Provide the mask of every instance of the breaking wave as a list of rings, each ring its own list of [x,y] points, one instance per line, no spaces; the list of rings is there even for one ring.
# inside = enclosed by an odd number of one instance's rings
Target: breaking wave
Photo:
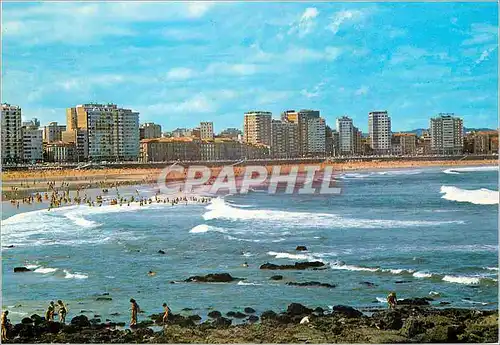
[[[468,202],[473,204],[484,205],[491,205],[499,203],[499,192],[483,188],[475,190],[467,190],[452,186],[441,186],[440,193],[443,194],[442,198],[447,200],[459,202]]]
[[[205,233],[210,231],[213,232],[217,232],[224,233],[227,231],[221,228],[212,226],[205,224],[201,224],[192,228],[189,232],[192,233]]]
[[[482,278],[476,277],[456,276],[449,275],[445,275],[442,279],[444,281],[454,283],[470,285],[476,285],[480,283],[481,279]]]
[[[55,268],[51,268],[39,267],[34,270],[35,273],[47,274],[56,272],[59,269]]]
[[[415,221],[399,220],[365,219],[348,218],[333,214],[283,211],[260,209],[241,209],[233,207],[227,203],[222,198],[218,198],[213,200],[206,208],[208,210],[203,216],[204,220],[224,219],[234,221],[257,221],[275,223],[282,225],[299,227],[328,228],[379,228],[402,227],[434,226],[444,224],[460,224],[464,221],[427,221],[413,220]]]
[[[83,273],[77,273],[79,272],[72,273],[67,270],[63,270],[63,271],[65,274],[65,278],[68,279],[87,279],[88,277],[89,276]]]
[[[451,168],[443,170],[443,173],[448,174],[459,174],[463,172],[477,172],[492,171],[496,171],[500,170],[498,166],[481,166],[477,167],[471,167]]]

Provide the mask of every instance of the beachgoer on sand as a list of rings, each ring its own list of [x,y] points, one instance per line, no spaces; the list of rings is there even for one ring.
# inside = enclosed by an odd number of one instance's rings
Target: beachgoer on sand
[[[393,309],[396,307],[397,303],[397,299],[396,294],[395,292],[391,292],[387,297],[388,308]]]
[[[131,317],[130,326],[136,326],[137,324],[137,315],[140,311],[140,308],[134,298],[130,299],[131,307]]]
[[[3,341],[7,340],[8,321],[7,317],[9,313],[7,309],[6,311],[2,312],[1,317],[1,321],[0,319],[1,325],[1,340]]]
[[[47,321],[53,322],[54,320],[54,318],[55,306],[53,301],[51,301],[49,305],[45,314],[45,317]]]
[[[66,306],[63,302],[62,300],[58,300],[57,305],[58,303],[58,309],[59,321],[62,325],[63,324],[65,323],[65,319],[68,310]]]

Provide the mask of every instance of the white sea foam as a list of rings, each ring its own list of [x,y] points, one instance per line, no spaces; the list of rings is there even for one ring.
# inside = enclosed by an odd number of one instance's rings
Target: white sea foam
[[[481,279],[479,277],[475,277],[459,276],[445,275],[442,279],[442,280],[447,282],[454,283],[470,285],[475,285],[479,284]]]
[[[245,257],[250,257],[255,255],[249,252],[244,252],[242,255]]]
[[[432,273],[420,272],[417,272],[413,273],[413,276],[417,278],[431,278],[433,276]]]
[[[464,167],[452,168],[444,170],[443,173],[450,174],[459,174],[463,172],[475,172],[494,171],[498,171],[500,167],[496,166],[479,166],[477,167]]]
[[[275,252],[271,251],[266,254],[273,256],[278,259],[283,259],[302,260],[317,260],[313,256],[305,254],[292,254],[281,252]]]
[[[403,227],[436,226],[442,224],[449,224],[464,223],[461,221],[435,221],[413,220],[415,221],[399,220],[367,219],[348,218],[333,214],[283,211],[260,209],[240,209],[232,207],[221,198],[215,199],[206,207],[208,211],[203,215],[204,220],[225,219],[233,221],[256,221],[270,223],[275,223],[289,227],[342,228],[380,228]]]
[[[215,232],[219,232],[223,233],[227,232],[223,229],[218,227],[211,226],[206,224],[201,224],[192,228],[189,232],[192,233],[205,233],[210,231]]]
[[[475,305],[479,304],[484,306],[489,304],[485,302],[472,301],[474,300],[461,299],[463,300],[461,301],[471,304],[477,304]]]
[[[50,268],[40,267],[34,270],[35,273],[47,274],[56,272],[59,269],[55,268]]]
[[[26,265],[25,267],[31,270],[33,270],[41,266],[37,264],[28,264],[30,265]]]
[[[262,241],[258,239],[253,240],[253,239],[238,238],[233,236],[227,235],[226,234],[225,238],[230,240],[234,240],[238,241],[259,243]]]
[[[88,220],[79,215],[75,213],[67,213],[63,215],[75,224],[75,225],[86,228],[93,228],[99,226],[100,224],[90,220]]]
[[[72,273],[67,270],[63,270],[65,274],[65,278],[68,279],[87,279],[88,277],[89,276],[83,273],[79,273],[79,272]]]
[[[247,286],[261,286],[262,284],[247,282],[240,281],[236,284],[238,285]]]
[[[440,193],[443,194],[442,198],[447,200],[461,202],[467,202],[480,205],[489,205],[498,204],[500,195],[498,191],[494,191],[487,189],[483,188],[475,190],[467,190],[452,186],[441,186]]]
[[[484,267],[484,269],[494,271],[498,271],[498,267]]]
[[[376,297],[376,300],[380,303],[387,303],[387,299],[383,297]]]

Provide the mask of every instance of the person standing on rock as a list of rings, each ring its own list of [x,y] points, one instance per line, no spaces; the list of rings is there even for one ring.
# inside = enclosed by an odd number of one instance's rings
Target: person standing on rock
[[[395,292],[391,292],[387,297],[387,300],[389,309],[394,309],[396,307],[397,303],[397,299],[396,294]]]
[[[51,301],[47,309],[45,316],[46,320],[52,322],[54,321],[54,316],[55,308],[54,303],[55,302]]]
[[[130,326],[136,326],[137,324],[137,315],[140,310],[139,306],[135,300],[136,299],[130,299],[131,307],[131,319]]]
[[[166,303],[163,303],[164,312],[163,319],[163,325],[165,328],[166,324],[166,323],[168,319],[170,311],[170,309],[167,305]]]
[[[7,317],[9,312],[6,309],[1,315],[1,338],[2,342],[7,340],[7,333],[8,321]]]
[[[61,324],[65,324],[65,318],[67,314],[67,309],[66,305],[61,301],[63,300],[58,300],[58,309],[59,321]]]

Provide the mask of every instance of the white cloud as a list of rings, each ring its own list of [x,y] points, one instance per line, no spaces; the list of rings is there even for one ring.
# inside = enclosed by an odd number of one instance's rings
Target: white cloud
[[[258,69],[256,65],[252,64],[233,64],[223,62],[225,63],[213,63],[208,66],[203,74],[214,75],[251,75],[257,73]]]
[[[170,80],[186,80],[192,78],[195,74],[195,73],[192,69],[181,67],[177,68],[174,68],[170,69],[167,73],[167,79]]]
[[[301,90],[301,94],[308,99],[318,97],[320,94],[321,89],[326,83],[326,81],[321,81],[321,82],[315,85],[310,91],[306,89]]]
[[[492,46],[482,51],[482,52],[479,58],[475,61],[475,65],[481,64],[484,61],[488,59],[490,54],[499,47],[495,46]]]
[[[366,95],[369,91],[369,87],[364,85],[362,86],[353,93],[357,96],[359,96]]]
[[[287,99],[291,96],[291,92],[287,91],[262,91],[257,97],[255,101],[259,105],[274,104],[274,103],[283,101]]]
[[[358,10],[345,10],[334,13],[331,23],[326,27],[335,34],[339,31],[342,25],[347,22],[357,22],[365,17],[365,12]]]
[[[477,45],[496,42],[498,38],[498,26],[487,24],[482,23],[480,24],[471,24],[471,30],[468,35],[471,37],[462,42],[462,45],[466,46]]]
[[[217,104],[204,95],[202,94],[198,94],[192,97],[177,102],[157,103],[141,108],[145,108],[147,112],[154,114],[161,114],[165,115],[174,114],[183,114],[188,115],[191,113],[197,113],[212,112],[217,110],[218,108]]]
[[[440,60],[450,61],[454,59],[450,58],[446,52],[430,52],[425,49],[413,46],[399,46],[396,50],[392,55],[390,61],[391,64],[397,64],[405,62],[415,62],[425,57],[434,58]]]
[[[311,49],[303,47],[295,46],[291,46],[285,53],[280,56],[282,60],[292,63],[302,63],[314,61],[319,61],[323,60],[330,61],[336,60],[342,53],[342,49],[338,47],[330,46],[325,47],[323,50],[319,50]]]
[[[58,42],[74,45],[84,45],[104,37],[115,36],[129,36],[137,34],[130,27],[130,23],[141,22],[162,22],[181,19],[192,20],[200,18],[212,7],[214,3],[203,3],[199,2],[191,3],[129,2],[104,2],[88,4],[80,2],[45,2],[27,5],[20,9],[3,7],[3,23],[2,31],[4,39],[13,39],[18,44],[44,44]]]
[[[314,20],[319,14],[319,11],[314,7],[309,7],[304,11],[302,15],[298,21],[291,24],[291,28],[289,29],[288,34],[291,35],[297,33],[300,38],[305,36],[312,32],[316,24]]]

